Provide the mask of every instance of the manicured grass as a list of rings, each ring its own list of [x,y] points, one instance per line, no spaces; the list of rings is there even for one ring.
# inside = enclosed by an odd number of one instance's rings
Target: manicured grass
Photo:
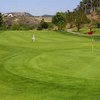
[[[68,33],[64,34],[59,32],[49,31],[4,31],[0,32],[0,100],[100,100],[100,43],[97,41],[94,42],[94,49],[92,52],[92,44],[90,39],[89,38],[81,37],[70,35]],[[31,39],[33,34],[35,34],[36,38],[36,42],[34,43],[33,44]]]

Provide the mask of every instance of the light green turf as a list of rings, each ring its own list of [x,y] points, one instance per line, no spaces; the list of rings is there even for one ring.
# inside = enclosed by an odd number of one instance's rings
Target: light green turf
[[[0,32],[0,100],[100,100],[100,42],[98,41],[94,42],[94,49],[92,52],[92,46],[91,41],[89,38],[70,35],[68,33],[64,33],[49,31],[4,31]],[[33,44],[31,39],[33,34],[35,34],[36,38],[36,42],[34,43]]]

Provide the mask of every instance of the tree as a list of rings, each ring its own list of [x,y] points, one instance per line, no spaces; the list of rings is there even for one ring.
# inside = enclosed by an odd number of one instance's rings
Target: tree
[[[52,22],[54,24],[58,27],[58,30],[61,30],[65,28],[67,23],[66,22],[66,17],[65,13],[61,12],[59,12],[53,17]]]
[[[66,20],[67,22],[70,26],[71,29],[73,27],[74,17],[73,13],[74,15],[74,13],[69,11],[69,10],[65,13],[66,15]]]
[[[0,12],[0,28],[2,26],[3,22],[2,14]]]
[[[100,22],[96,22],[96,27],[99,28],[100,28]]]
[[[48,27],[48,23],[44,21],[44,19],[41,20],[41,25],[43,29],[47,29]]]
[[[48,27],[48,23],[43,20],[45,19],[42,19],[37,29],[38,30],[47,29]]]
[[[48,29],[53,29],[54,28],[54,24],[52,22],[48,22]]]
[[[82,24],[86,24],[90,22],[90,21],[84,13],[83,11],[79,10],[77,11],[75,11],[74,14],[74,24],[76,25],[77,29],[78,33],[80,29]]]
[[[94,12],[99,9],[100,9],[100,0],[83,0],[80,2],[79,9],[80,7],[82,11],[83,10],[86,14],[90,14],[92,10]]]

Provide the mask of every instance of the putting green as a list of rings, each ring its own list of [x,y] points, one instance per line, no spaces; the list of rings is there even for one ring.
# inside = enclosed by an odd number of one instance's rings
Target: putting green
[[[92,44],[90,39],[84,37],[80,37],[71,35],[68,33],[63,33],[51,31],[3,31],[5,32],[0,32],[0,100],[99,100],[100,98],[100,78],[99,80],[100,74],[100,46],[98,41],[96,41]],[[36,39],[37,40],[33,43],[31,39],[33,34],[35,35]],[[93,51],[92,49],[92,45],[93,47]]]

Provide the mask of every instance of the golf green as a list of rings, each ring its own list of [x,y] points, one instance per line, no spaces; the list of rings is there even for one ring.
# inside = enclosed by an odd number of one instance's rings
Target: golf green
[[[100,43],[99,41],[95,41],[91,44],[91,39],[84,37],[72,35],[66,32],[62,32],[50,31],[42,30],[44,31],[1,31],[0,34],[0,100],[100,100]],[[33,33],[36,38],[36,42],[32,42],[32,37]]]

